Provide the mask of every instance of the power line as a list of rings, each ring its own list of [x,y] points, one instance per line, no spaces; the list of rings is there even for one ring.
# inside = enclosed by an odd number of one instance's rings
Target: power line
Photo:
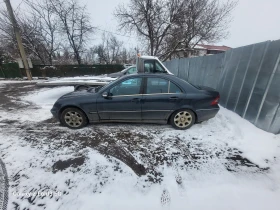
[[[114,32],[108,31],[103,29],[97,28],[99,27],[94,27],[95,29],[109,33],[119,35],[117,36],[121,36],[131,38],[135,38],[137,37],[133,37],[125,35],[124,35]]]
[[[19,8],[23,2],[23,0],[21,0],[21,1],[18,5],[14,11],[16,13]]]

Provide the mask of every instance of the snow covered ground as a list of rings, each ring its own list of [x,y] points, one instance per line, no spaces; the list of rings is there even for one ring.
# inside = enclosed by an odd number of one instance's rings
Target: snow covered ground
[[[81,130],[71,130],[52,120],[50,109],[55,100],[60,96],[73,90],[73,87],[47,88],[39,89],[29,84],[23,83],[19,85],[5,83],[1,85],[0,92],[5,91],[4,102],[0,102],[0,157],[5,162],[10,184],[8,209],[104,209],[121,210],[130,209],[177,209],[208,209],[218,210],[231,209],[237,210],[260,209],[278,210],[280,205],[280,135],[274,135],[261,130],[232,112],[222,108],[216,117],[206,122],[194,125],[191,129],[184,131],[175,130],[168,125],[126,124],[122,123],[114,124],[93,124]],[[144,166],[145,172],[141,171],[140,166]],[[28,93],[19,91],[28,90]]]

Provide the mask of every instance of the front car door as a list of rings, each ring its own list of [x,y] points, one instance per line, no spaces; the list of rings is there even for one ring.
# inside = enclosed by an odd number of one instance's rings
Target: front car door
[[[145,85],[143,97],[142,102],[142,121],[153,121],[157,122],[166,121],[168,117],[175,109],[181,105],[185,96],[179,86],[175,84],[171,81],[163,78],[157,77],[145,77]]]
[[[99,96],[97,100],[97,108],[100,120],[106,120],[127,121],[141,121],[141,105],[142,93],[141,93],[143,85],[142,83],[143,81],[142,77],[134,77],[136,78],[131,78],[123,80],[116,84],[102,91]],[[103,98],[102,93],[108,92],[108,97]]]

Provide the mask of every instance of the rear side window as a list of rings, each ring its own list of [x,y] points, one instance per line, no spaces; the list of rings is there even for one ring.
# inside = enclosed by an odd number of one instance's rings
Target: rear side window
[[[146,93],[148,94],[165,93],[182,93],[182,90],[176,85],[168,80],[167,80],[160,78],[147,78],[147,88]]]
[[[169,93],[182,93],[181,89],[176,85],[174,83],[170,82]]]
[[[147,94],[164,93],[168,93],[169,81],[166,80],[161,78],[147,78]]]

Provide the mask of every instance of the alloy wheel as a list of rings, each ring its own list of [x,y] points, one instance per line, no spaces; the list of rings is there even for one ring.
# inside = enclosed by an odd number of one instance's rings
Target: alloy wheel
[[[191,124],[193,119],[192,120],[192,115],[187,111],[183,111],[179,112],[175,115],[174,120],[175,125],[181,128],[185,128]]]
[[[70,111],[66,113],[64,117],[65,122],[71,127],[75,127],[74,128],[81,126],[83,122],[83,118],[82,117],[78,112],[74,111]]]

